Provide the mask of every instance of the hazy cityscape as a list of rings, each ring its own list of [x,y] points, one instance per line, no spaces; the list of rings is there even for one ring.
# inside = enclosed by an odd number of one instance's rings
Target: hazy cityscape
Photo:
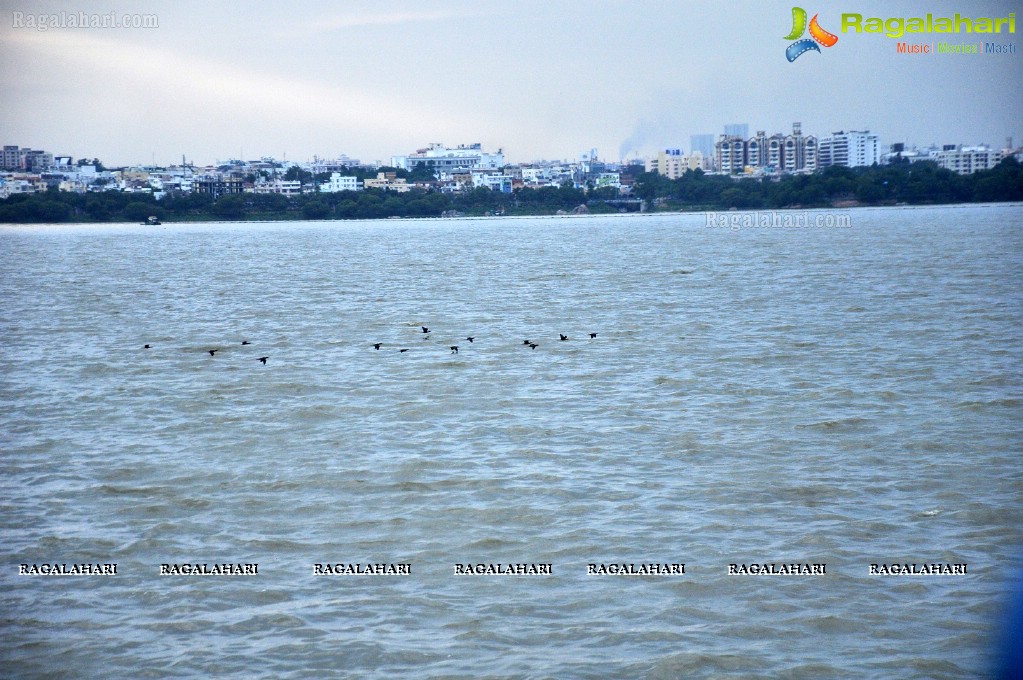
[[[169,193],[201,193],[216,197],[236,193],[275,194],[291,197],[311,193],[334,193],[375,188],[396,192],[429,191],[456,193],[482,188],[509,194],[519,189],[568,186],[585,191],[610,188],[618,195],[629,196],[636,175],[649,171],[674,180],[691,171],[743,179],[768,179],[791,174],[808,174],[830,167],[856,168],[902,161],[931,161],[938,167],[963,175],[994,168],[1005,157],[1023,158],[1023,147],[1014,147],[1010,137],[1003,146],[950,144],[920,148],[897,143],[882,149],[877,135],[867,131],[840,131],[820,136],[803,132],[797,121],[787,133],[758,131],[750,137],[748,124],[728,124],[723,135],[693,135],[689,147],[667,147],[652,157],[610,160],[601,158],[596,148],[581,153],[574,159],[507,164],[503,149],[487,150],[479,143],[450,146],[436,142],[407,154],[391,156],[388,161],[366,161],[342,155],[300,161],[262,157],[256,160],[229,159],[211,164],[196,164],[182,156],[181,162],[167,165],[143,164],[117,168],[106,167],[100,158],[75,158],[46,150],[4,145],[0,171],[0,199],[54,189],[78,193],[109,191],[150,194],[158,200]],[[394,171],[417,172],[413,178],[398,177]]]

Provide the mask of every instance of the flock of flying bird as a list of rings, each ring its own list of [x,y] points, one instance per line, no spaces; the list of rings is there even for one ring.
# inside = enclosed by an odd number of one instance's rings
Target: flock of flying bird
[[[540,345],[528,339],[524,339],[522,344],[534,350]],[[425,326],[421,326],[422,333],[425,339],[429,337],[430,329]],[[459,345],[451,345],[449,348],[452,354],[457,354],[459,351]],[[376,350],[381,350],[383,346],[382,342],[372,343],[372,347]],[[266,366],[269,356],[263,356],[256,359]],[[212,358],[219,350],[219,348],[206,350]],[[569,336],[559,333],[559,337],[560,341],[569,341]],[[599,333],[593,332],[589,332],[589,339],[595,339]],[[464,339],[471,343],[475,341],[475,336],[468,336]],[[409,348],[400,348],[399,353],[409,352]],[[251,341],[243,340],[240,345],[250,345]],[[152,349],[152,344],[145,344],[143,349]]]

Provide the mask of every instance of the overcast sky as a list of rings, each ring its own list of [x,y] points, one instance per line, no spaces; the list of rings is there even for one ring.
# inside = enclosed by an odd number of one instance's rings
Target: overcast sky
[[[0,142],[78,157],[98,157],[108,165],[179,162],[183,154],[196,164],[266,155],[300,161],[345,155],[365,161],[385,161],[437,141],[451,145],[480,142],[488,149],[503,148],[509,162],[574,158],[594,147],[605,160],[648,155],[665,146],[690,150],[690,134],[721,134],[726,123],[748,123],[750,131],[786,132],[799,120],[804,132],[821,136],[837,130],[870,129],[886,145],[898,141],[919,145],[954,143],[1023,144],[1023,16],[1017,17],[1018,31],[989,37],[1016,46],[1015,55],[899,55],[895,39],[839,31],[843,11],[882,17],[941,15],[957,10],[971,16],[1003,17],[1021,8],[1014,2],[883,2],[856,0],[799,4],[839,38],[836,46],[786,61],[792,2],[737,2],[525,0],[504,3],[418,0],[257,2],[63,2],[44,0],[0,0]],[[156,14],[157,28],[28,28],[28,14]],[[919,42],[977,42],[978,34],[908,36]]]

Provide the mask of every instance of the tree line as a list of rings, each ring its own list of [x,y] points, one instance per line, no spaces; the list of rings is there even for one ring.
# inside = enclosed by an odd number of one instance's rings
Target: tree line
[[[291,198],[276,194],[226,194],[215,199],[207,194],[170,192],[158,201],[150,194],[109,191],[80,194],[52,189],[45,192],[13,195],[0,201],[0,223],[109,222],[142,222],[152,215],[167,221],[353,219],[401,217],[439,217],[443,215],[550,215],[577,210],[584,205],[588,212],[605,213],[639,209],[638,203],[622,205],[616,189],[604,187],[587,191],[566,184],[560,187],[523,188],[507,194],[480,187],[463,193],[445,193],[438,190],[414,190],[403,193],[374,189],[352,192],[305,194]],[[1023,166],[1010,156],[993,169],[962,176],[928,161],[856,168],[830,167],[813,174],[743,179],[691,171],[674,181],[652,172],[636,175],[632,193],[650,211],[680,211],[809,208],[856,205],[933,204],[981,202],[1023,201]]]

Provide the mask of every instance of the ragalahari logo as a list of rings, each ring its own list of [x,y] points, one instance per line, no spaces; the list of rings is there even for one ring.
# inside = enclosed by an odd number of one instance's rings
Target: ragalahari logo
[[[791,33],[785,37],[786,40],[797,40],[786,49],[786,57],[788,61],[792,62],[807,51],[814,50],[821,53],[818,43],[826,47],[830,47],[836,44],[838,40],[837,36],[821,28],[817,21],[818,15],[815,14],[809,23],[809,33],[813,39],[799,39],[807,29],[807,12],[799,7],[792,7],[792,14],[793,23]]]

